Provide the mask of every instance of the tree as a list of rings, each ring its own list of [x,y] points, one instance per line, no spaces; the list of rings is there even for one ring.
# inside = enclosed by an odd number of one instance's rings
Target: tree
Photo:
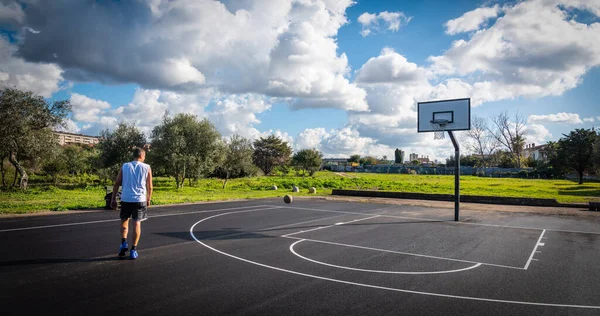
[[[353,163],[351,162],[359,163],[361,162],[361,158],[360,155],[352,155],[348,160],[348,162]]]
[[[42,167],[42,171],[43,171],[52,178],[54,184],[56,185],[58,182],[58,176],[66,174],[68,169],[68,162],[64,153],[57,143],[56,145],[52,146],[51,150],[46,154],[46,158]]]
[[[177,188],[183,188],[185,178],[196,180],[200,177],[210,174],[222,161],[224,154],[224,147],[219,133],[214,126],[206,119],[199,121],[195,115],[181,113],[172,118],[165,114],[162,123],[152,129],[152,149],[149,160],[159,168],[164,168],[166,174],[175,177]]]
[[[525,142],[523,137],[526,133],[525,117],[519,114],[515,114],[514,121],[510,121],[508,114],[505,112],[492,117],[492,121],[495,129],[488,128],[488,131],[498,143],[508,150],[511,157],[515,162],[517,167],[521,168],[521,159],[523,148]]]
[[[226,179],[222,188],[225,188],[229,178],[235,178],[247,176],[253,174],[255,167],[252,162],[252,155],[254,151],[251,141],[237,134],[233,134],[226,145],[226,151],[224,160],[220,169]]]
[[[309,172],[309,176],[313,176],[315,172],[319,170],[322,164],[322,158],[323,154],[319,151],[315,149],[304,149],[299,151],[294,154],[292,160],[293,164],[301,169],[305,172]]]
[[[597,134],[596,139],[594,143],[593,156],[592,160],[593,160],[595,174],[600,176],[600,130]]]
[[[84,173],[89,172],[93,169],[92,164],[93,157],[96,153],[96,150],[92,147],[85,145],[68,145],[62,148],[62,154],[64,157],[66,162],[67,172],[72,175],[76,175]]]
[[[579,184],[583,184],[583,173],[593,167],[593,155],[594,145],[598,134],[594,130],[580,129],[576,129],[575,131],[571,131],[568,135],[563,134],[564,137],[559,140],[558,156],[566,158],[564,160],[568,168],[576,171],[579,176]]]
[[[372,156],[367,156],[361,159],[361,164],[366,165],[377,165],[378,161],[378,159]]]
[[[480,157],[479,165],[483,167],[489,166],[489,156],[495,151],[498,146],[498,142],[494,136],[490,132],[487,119],[480,117],[474,117],[471,123],[471,129],[466,132],[466,135],[468,139],[467,146],[471,151]]]
[[[274,135],[271,135],[266,138],[262,137],[254,141],[253,146],[254,144],[253,162],[257,167],[263,171],[265,175],[269,175],[275,167],[286,164],[290,159],[292,149],[288,144],[280,138]]]
[[[404,151],[401,150],[397,148],[395,151],[395,164],[403,164],[404,162],[404,155],[405,155]]]
[[[143,148],[146,144],[146,138],[142,131],[133,124],[120,123],[114,131],[111,131],[107,129],[101,132],[102,139],[98,145],[100,156],[101,167],[112,169],[112,173],[118,172],[118,168],[124,163],[132,160],[132,151],[134,147],[138,147]]]
[[[57,126],[63,125],[67,114],[71,111],[71,106],[68,100],[48,102],[41,96],[16,89],[6,88],[0,92],[0,141],[1,147],[0,152],[4,153],[19,174],[21,179],[19,186],[23,189],[27,189],[28,175],[26,169],[22,164],[22,160],[30,160],[39,157],[56,142],[52,129]]]

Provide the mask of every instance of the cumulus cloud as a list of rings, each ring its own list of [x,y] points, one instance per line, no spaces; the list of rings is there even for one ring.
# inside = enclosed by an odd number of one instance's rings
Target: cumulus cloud
[[[583,123],[579,115],[580,114],[572,113],[561,112],[561,113],[552,114],[544,115],[530,115],[528,118],[528,123],[556,123],[575,124],[579,124]]]
[[[460,17],[449,21],[445,25],[447,34],[454,35],[459,33],[472,31],[477,30],[489,20],[489,19],[497,17],[501,10],[497,3],[494,7],[488,7],[478,8],[472,11],[467,12]]]
[[[64,80],[62,76],[63,71],[57,65],[50,63],[35,63],[26,61],[22,58],[16,56],[18,49],[2,36],[0,36],[0,88],[15,88],[23,90],[32,91],[33,93],[48,97],[61,89],[61,85]]]
[[[584,118],[582,119],[584,123],[585,122],[590,123],[595,121],[595,118],[593,117],[587,117],[589,118]]]
[[[325,157],[348,157],[354,154],[375,156],[378,157],[385,155],[389,157],[393,154],[393,149],[385,145],[379,144],[376,140],[366,137],[361,137],[358,131],[350,127],[339,128],[327,131],[322,128],[306,129],[297,136],[296,141],[296,149],[314,148],[323,152]]]
[[[530,124],[526,126],[526,134],[525,138],[527,143],[542,144],[546,143],[551,140],[553,136],[545,126],[538,124]]]
[[[381,52],[379,56],[371,58],[359,69],[356,78],[356,83],[398,83],[402,84],[423,83],[426,79],[427,74],[425,69],[420,67],[413,63],[407,61],[405,57],[397,53],[391,48],[384,48]]]
[[[107,110],[111,108],[111,106],[108,102],[100,100],[96,100],[80,94],[76,93],[72,93],[70,100],[72,107],[72,116],[74,120],[81,122],[89,123],[93,123],[98,122],[100,118],[99,115]]]
[[[488,94],[494,100],[521,97],[540,97],[552,95],[559,95],[579,84],[583,75],[591,68],[600,65],[600,42],[593,39],[600,37],[600,23],[585,24],[573,20],[566,11],[565,6],[585,10],[589,8],[588,2],[563,0],[547,1],[536,1],[530,0],[503,7],[504,16],[496,20],[494,24],[486,29],[479,29],[467,40],[458,40],[441,56],[433,56],[428,59],[433,63],[431,69],[437,76],[469,76],[472,86],[476,88],[477,83],[486,83],[482,87],[493,87]]]
[[[25,14],[22,9],[21,5],[15,1],[4,1],[0,3],[0,24],[22,24],[25,19]]]
[[[70,119],[66,119],[63,123],[65,124],[63,125],[59,125],[54,128],[55,131],[57,131],[69,133],[79,133],[81,130],[77,124],[77,123]]]
[[[195,94],[187,94],[156,90],[137,88],[130,103],[113,108],[107,101],[93,99],[79,93],[72,93],[70,100],[73,106],[72,119],[83,125],[81,130],[87,134],[96,135],[102,130],[115,128],[119,122],[136,125],[145,133],[149,135],[153,127],[161,123],[164,114],[174,115],[180,113],[188,113],[201,117],[205,116],[204,110],[213,94],[210,90],[204,91],[199,91]]]
[[[303,1],[265,1],[253,0],[223,3],[211,0],[185,1],[154,0],[148,1],[95,2],[93,6],[86,2],[36,1],[24,7],[26,25],[37,32],[21,32],[18,54],[30,62],[49,62],[58,64],[64,71],[65,78],[75,81],[98,81],[104,83],[136,83],[149,90],[173,91],[179,93],[193,93],[199,89],[215,88],[221,92],[234,94],[255,93],[273,96],[306,99],[294,103],[298,107],[330,107],[360,111],[368,108],[363,91],[347,79],[349,68],[346,55],[337,53],[338,47],[335,38],[340,27],[347,23],[345,10],[355,2],[350,0],[336,1],[317,0]]]
[[[221,134],[228,137],[234,134],[238,134],[249,139],[254,139],[261,136],[261,132],[254,126],[262,122],[255,115],[266,111],[271,108],[270,102],[263,97],[255,95],[250,95],[234,96],[232,95],[215,102],[213,109],[208,115],[209,119],[213,122]]]
[[[381,30],[394,32],[399,30],[403,26],[407,25],[411,21],[412,17],[407,16],[404,12],[393,12],[383,11],[378,14],[374,14],[366,12],[362,14],[358,17],[358,22],[362,25],[362,29],[360,33],[363,37],[380,32]]]

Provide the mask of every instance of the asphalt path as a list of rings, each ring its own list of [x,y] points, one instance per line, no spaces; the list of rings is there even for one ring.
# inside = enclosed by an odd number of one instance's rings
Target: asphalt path
[[[138,315],[158,314],[235,315],[600,315],[600,219],[594,217],[560,216],[495,211],[492,204],[487,212],[463,212],[460,222],[453,222],[453,209],[301,199],[285,205],[279,198],[247,201],[158,207],[150,207],[150,218],[144,222],[138,260],[121,260],[116,257],[120,241],[118,213],[113,210],[87,213],[0,218],[0,302],[4,315],[43,314],[115,314]]]

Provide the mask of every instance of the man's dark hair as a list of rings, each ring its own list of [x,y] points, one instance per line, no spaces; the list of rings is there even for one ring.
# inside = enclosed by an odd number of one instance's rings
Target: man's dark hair
[[[133,150],[132,155],[134,159],[138,159],[141,158],[142,154],[143,153],[145,152],[144,149],[137,147],[136,146]]]

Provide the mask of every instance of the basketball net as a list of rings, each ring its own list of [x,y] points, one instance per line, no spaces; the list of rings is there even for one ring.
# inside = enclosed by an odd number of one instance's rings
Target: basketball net
[[[448,122],[447,120],[432,120],[431,123],[433,127],[434,131],[434,140],[438,140],[446,138],[445,137],[445,131],[444,129]]]

